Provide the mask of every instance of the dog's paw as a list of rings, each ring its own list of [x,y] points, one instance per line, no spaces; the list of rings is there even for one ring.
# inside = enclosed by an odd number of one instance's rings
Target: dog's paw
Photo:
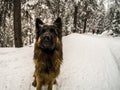
[[[55,79],[54,84],[57,85],[57,81]]]
[[[32,84],[32,86],[36,87],[36,81],[33,81]]]

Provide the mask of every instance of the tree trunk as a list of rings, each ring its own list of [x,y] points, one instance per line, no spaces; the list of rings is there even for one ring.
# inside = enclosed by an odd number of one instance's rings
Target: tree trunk
[[[60,17],[60,0],[57,0],[57,17]]]
[[[84,19],[84,23],[83,34],[84,32],[85,34],[86,30],[87,18]]]
[[[14,35],[15,43],[15,47],[23,47],[22,38],[21,25],[21,0],[14,0]]]
[[[83,21],[84,25],[83,29],[83,33],[87,32],[86,31],[87,20],[89,15],[89,12],[87,12],[88,3],[86,1],[85,4],[84,10],[86,13],[86,14]]]
[[[75,7],[74,16],[74,30],[72,31],[76,32],[77,30],[77,19],[78,7],[76,4],[75,6],[74,9]]]

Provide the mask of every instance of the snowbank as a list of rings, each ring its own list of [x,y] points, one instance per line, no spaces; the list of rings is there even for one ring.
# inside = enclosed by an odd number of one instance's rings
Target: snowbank
[[[104,31],[101,35],[106,36],[113,35],[114,34],[112,30],[108,31]]]

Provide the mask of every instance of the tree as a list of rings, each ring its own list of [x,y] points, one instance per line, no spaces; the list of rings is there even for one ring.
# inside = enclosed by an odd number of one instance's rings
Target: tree
[[[13,5],[14,3],[14,35],[15,43],[15,47],[22,47],[23,45],[22,39],[21,26],[21,0],[14,0]]]
[[[114,33],[119,34],[120,34],[120,8],[116,8],[113,13],[114,13],[112,24],[112,29]]]
[[[84,3],[81,5],[83,9],[82,8],[83,13],[82,17],[84,18],[82,18],[83,24],[83,33],[87,32],[86,31],[87,23],[88,19],[90,19],[90,18],[94,13],[97,8],[97,4],[96,0],[85,0],[81,3]]]
[[[13,35],[10,35],[13,33],[12,30],[13,32],[12,27],[13,25],[11,23],[13,19],[10,17],[12,17],[13,5],[13,0],[0,0],[0,47],[8,47],[13,46]]]
[[[97,12],[97,8],[98,6],[96,0],[77,0],[76,3],[78,7],[77,14],[77,23],[76,28],[77,26],[77,32],[82,33],[82,32],[85,33],[89,28],[89,24],[92,24],[90,23],[89,23],[91,18],[92,18],[93,15],[96,10]]]
[[[78,5],[75,4],[74,7],[74,31],[72,32],[76,32],[77,30],[77,19],[78,9]]]
[[[106,17],[107,24],[106,22],[105,26],[106,24],[106,28],[105,29],[109,31],[110,30],[114,31],[112,32],[116,34],[120,34],[120,1],[118,0],[112,0],[110,1],[109,2],[109,6],[108,11]],[[114,35],[115,34],[113,34],[113,35]]]

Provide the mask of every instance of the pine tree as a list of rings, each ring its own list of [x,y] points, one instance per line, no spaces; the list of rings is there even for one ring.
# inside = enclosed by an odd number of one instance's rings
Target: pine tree
[[[115,9],[114,15],[112,23],[112,29],[114,33],[119,34],[120,34],[120,8],[116,8],[118,9]]]
[[[21,26],[21,0],[14,0],[14,35],[15,43],[15,47],[23,47],[22,37]]]

